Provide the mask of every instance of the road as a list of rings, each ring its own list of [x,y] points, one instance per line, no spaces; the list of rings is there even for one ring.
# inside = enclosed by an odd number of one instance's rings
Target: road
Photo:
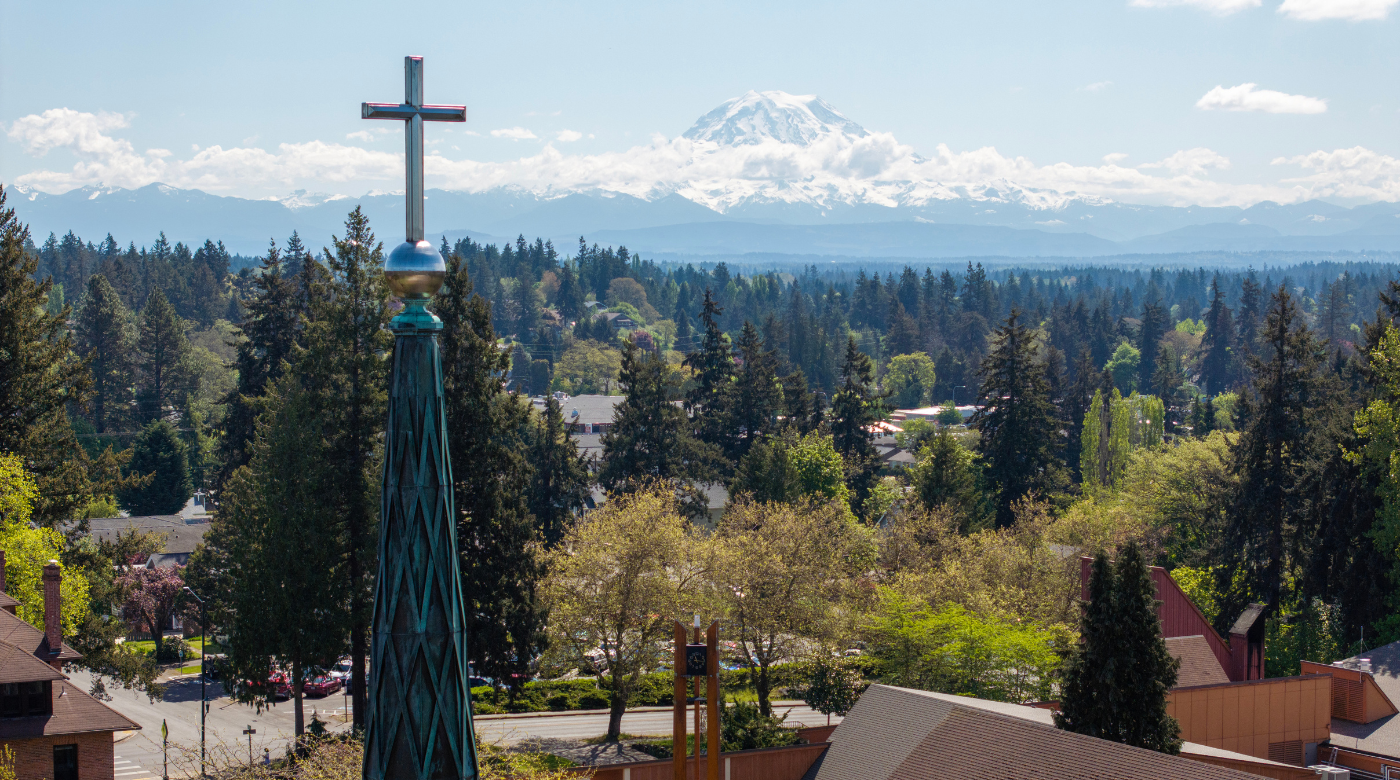
[[[509,745],[531,738],[584,739],[602,736],[607,732],[608,716],[606,711],[591,711],[577,714],[554,714],[505,718],[479,716],[475,722],[476,730],[480,738]],[[629,712],[623,715],[622,732],[631,735],[670,735],[672,727],[672,712],[668,710],[656,711]],[[788,714],[786,724],[790,726],[820,726],[828,723],[825,716],[798,702],[783,702],[774,704],[775,714]],[[841,721],[841,717],[831,717],[833,726]],[[693,723],[693,715],[688,714],[688,723]]]
[[[142,731],[119,734],[115,750],[116,780],[156,780],[162,776],[161,726],[163,719],[169,726],[170,776],[182,776],[198,772],[200,735],[199,712],[200,684],[196,675],[167,682],[165,699],[152,702],[144,694],[108,687],[112,700],[106,703],[142,726]],[[283,702],[261,712],[230,700],[216,682],[208,686],[210,705],[207,722],[206,746],[212,766],[248,761],[249,743],[243,729],[253,727],[252,750],[254,760],[261,760],[265,749],[275,757],[283,754],[295,728],[292,702]],[[608,721],[607,711],[591,711],[568,714],[560,713],[506,717],[478,716],[475,727],[481,739],[509,745],[533,738],[581,740],[605,735]],[[667,735],[672,726],[670,710],[626,712],[622,725],[622,732],[633,735]],[[334,730],[344,729],[345,698],[338,694],[322,699],[307,699],[304,706],[308,723],[316,713]],[[774,703],[777,714],[788,713],[788,725],[826,725],[826,717],[797,702]],[[91,678],[86,672],[73,671],[70,676],[75,684],[89,690]]]

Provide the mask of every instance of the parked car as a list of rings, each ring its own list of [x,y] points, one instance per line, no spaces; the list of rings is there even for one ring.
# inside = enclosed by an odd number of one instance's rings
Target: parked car
[[[303,691],[305,695],[323,697],[339,691],[344,683],[341,679],[328,675],[321,675],[303,683]]]
[[[343,657],[336,662],[328,671],[329,675],[343,681],[348,681],[352,672],[352,665],[350,657]]]
[[[477,676],[470,676],[468,681],[469,683],[469,688],[486,687],[490,686],[491,682],[485,678]]]
[[[291,699],[292,694],[291,686],[288,676],[281,672],[274,672],[269,678],[269,685],[273,691],[274,699],[279,700]]]

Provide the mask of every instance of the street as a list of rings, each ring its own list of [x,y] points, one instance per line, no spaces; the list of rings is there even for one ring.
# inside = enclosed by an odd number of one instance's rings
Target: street
[[[599,737],[606,733],[608,721],[608,711],[602,710],[567,715],[550,713],[533,716],[522,716],[506,718],[498,716],[478,716],[475,720],[477,735],[484,740],[509,745],[533,738],[578,740]],[[669,736],[672,729],[672,712],[668,709],[656,711],[630,711],[623,716],[621,732],[635,736],[648,735]],[[774,713],[780,715],[788,712],[787,726],[821,726],[827,723],[827,717],[798,702],[774,702]],[[834,715],[831,719],[833,726],[842,720]],[[693,715],[687,714],[687,724],[691,723]]]

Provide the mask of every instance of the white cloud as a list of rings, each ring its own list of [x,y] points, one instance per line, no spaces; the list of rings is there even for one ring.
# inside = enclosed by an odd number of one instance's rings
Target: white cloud
[[[1276,165],[1295,165],[1312,172],[1302,177],[1287,179],[1283,181],[1306,186],[1309,198],[1323,198],[1327,197],[1393,201],[1400,200],[1400,159],[1359,147],[1330,151],[1318,151],[1305,155],[1275,158],[1272,163]]]
[[[1209,169],[1227,169],[1231,166],[1229,159],[1207,148],[1199,147],[1188,150],[1181,150],[1158,162],[1139,165],[1139,169],[1164,169],[1177,173],[1185,173],[1192,176],[1201,176]]]
[[[1277,11],[1292,19],[1304,21],[1338,20],[1355,21],[1382,20],[1386,18],[1400,0],[1284,0]]]
[[[345,134],[348,139],[356,139],[368,142],[373,140],[372,134],[367,130],[363,130]]]
[[[1267,199],[1287,204],[1317,196],[1400,201],[1400,160],[1361,148],[1327,151],[1276,160],[1276,164],[1298,166],[1301,176],[1274,182],[1236,183],[1211,180],[1209,172],[1230,167],[1230,160],[1208,148],[1185,149],[1143,166],[1124,167],[1125,153],[1110,153],[1100,165],[1041,164],[988,147],[957,152],[942,144],[925,157],[887,132],[860,137],[831,133],[803,146],[766,139],[759,143],[730,146],[659,136],[624,151],[569,155],[548,144],[531,155],[498,163],[448,158],[442,148],[428,151],[425,162],[429,186],[476,192],[507,185],[543,195],[589,190],[652,198],[675,193],[722,212],[752,197],[782,203],[916,205],[953,198],[982,199],[990,209],[1009,197],[1043,208],[1058,208],[1076,199],[1169,205],[1250,205]],[[79,159],[69,170],[36,170],[19,176],[14,183],[49,192],[62,192],[87,184],[137,188],[154,182],[246,196],[283,195],[293,189],[363,193],[367,187],[388,189],[402,186],[403,155],[320,141],[280,145],[276,149],[207,147],[184,159],[137,153],[129,142],[111,133],[127,125],[126,118],[58,110],[19,119],[6,128],[9,137],[36,156],[62,148]]]
[[[1299,95],[1293,95],[1271,90],[1259,90],[1256,83],[1245,83],[1228,89],[1218,85],[1207,93],[1196,103],[1196,107],[1205,110],[1252,111],[1281,114],[1319,114],[1327,112],[1327,105],[1324,99]]]
[[[1200,8],[1219,15],[1227,15],[1240,11],[1258,7],[1262,4],[1262,0],[1131,0],[1130,5],[1138,7],[1155,8],[1181,6],[1188,6]]]
[[[1079,91],[1096,92],[1103,90],[1112,85],[1113,81],[1102,81],[1098,82],[1092,83],[1079,88]]]
[[[532,132],[524,127],[516,127],[491,130],[492,137],[505,138],[516,140],[534,139],[538,137]]]
[[[561,142],[571,142],[579,140],[583,137],[583,134],[577,131],[565,129],[557,133],[556,139]]]

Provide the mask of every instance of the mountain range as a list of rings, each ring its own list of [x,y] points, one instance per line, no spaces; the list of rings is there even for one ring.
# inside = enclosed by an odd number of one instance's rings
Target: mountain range
[[[751,255],[834,258],[1076,257],[1204,251],[1400,251],[1400,204],[1381,202],[1349,208],[1318,200],[1287,204],[1264,202],[1249,207],[1157,206],[1124,203],[1094,196],[1025,187],[1003,179],[951,182],[930,179],[931,162],[906,149],[891,153],[892,136],[871,133],[817,97],[753,91],[705,114],[667,149],[688,155],[673,175],[605,182],[597,177],[571,186],[499,187],[476,192],[429,189],[425,206],[429,234],[499,242],[519,235],[548,237],[568,253],[580,237],[605,245],[625,245],[644,256],[675,260],[730,259]],[[39,240],[70,230],[93,242],[110,233],[121,243],[149,244],[161,230],[172,240],[220,239],[235,253],[254,254],[298,231],[310,246],[319,247],[340,231],[347,211],[361,205],[382,240],[396,242],[403,217],[402,193],[370,193],[358,198],[298,191],[278,200],[253,200],[153,184],[135,189],[84,187],[57,195],[14,187],[9,202]]]

